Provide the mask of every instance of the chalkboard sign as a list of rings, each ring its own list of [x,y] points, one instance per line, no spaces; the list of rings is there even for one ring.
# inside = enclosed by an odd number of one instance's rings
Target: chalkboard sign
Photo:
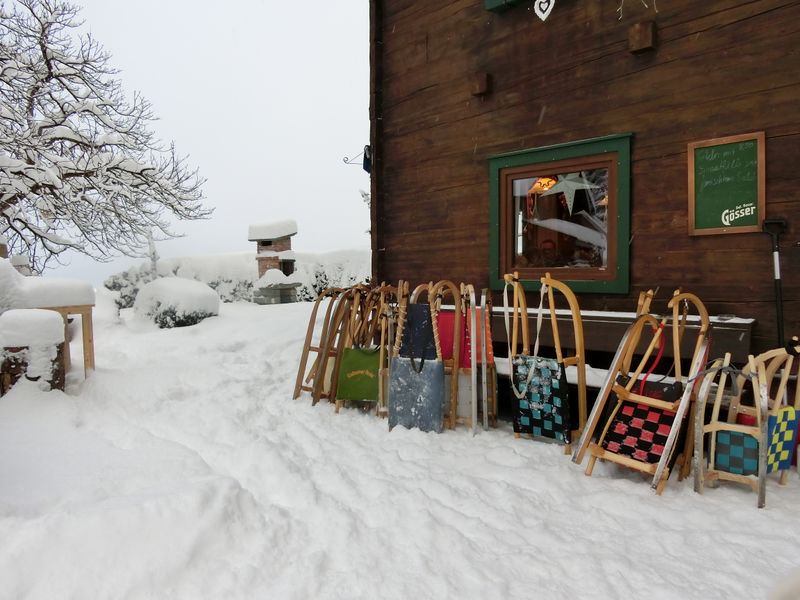
[[[753,232],[761,232],[765,209],[765,141],[764,132],[751,133],[690,143],[688,149],[689,235],[704,235]]]

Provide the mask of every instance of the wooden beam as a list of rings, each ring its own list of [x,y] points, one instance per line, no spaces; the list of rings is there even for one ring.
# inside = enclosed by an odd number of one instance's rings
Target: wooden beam
[[[37,307],[48,310],[52,310],[61,314],[64,320],[65,326],[65,335],[64,354],[65,370],[68,370],[71,362],[67,332],[68,317],[71,315],[80,315],[82,324],[82,339],[84,362],[84,376],[88,377],[90,371],[95,370],[95,357],[94,350],[92,314],[94,305],[69,305],[65,306],[59,306]]]

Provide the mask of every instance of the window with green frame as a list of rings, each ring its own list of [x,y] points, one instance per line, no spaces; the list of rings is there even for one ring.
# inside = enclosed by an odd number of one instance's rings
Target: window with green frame
[[[630,184],[630,133],[538,148],[491,157],[489,161],[490,179],[490,276],[493,289],[502,287],[503,273],[518,272],[527,289],[539,289],[538,279],[548,271],[554,278],[567,282],[575,292],[627,293],[629,288]]]

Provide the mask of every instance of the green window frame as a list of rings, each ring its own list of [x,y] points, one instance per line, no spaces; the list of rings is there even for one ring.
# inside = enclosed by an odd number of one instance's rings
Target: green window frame
[[[490,266],[490,282],[493,289],[501,289],[503,285],[503,273],[518,271],[526,290],[534,291],[539,289],[539,278],[548,272],[555,278],[566,282],[575,292],[592,293],[629,293],[629,272],[631,145],[632,134],[626,133],[525,150],[489,157],[490,211]],[[606,175],[607,199],[606,246],[601,265],[587,267],[520,265],[517,260],[519,206],[512,206],[515,201],[513,187],[515,180],[529,181],[547,174],[572,174],[577,177],[594,171]]]
[[[484,8],[489,11],[494,12],[503,12],[509,8],[514,6],[523,2],[523,0],[484,0]]]

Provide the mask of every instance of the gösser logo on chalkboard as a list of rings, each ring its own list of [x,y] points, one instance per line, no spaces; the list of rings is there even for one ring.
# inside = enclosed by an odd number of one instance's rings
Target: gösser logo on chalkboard
[[[688,148],[688,178],[689,210],[688,229],[689,235],[705,235],[752,232],[761,232],[765,210],[765,132],[750,133],[689,143]]]

